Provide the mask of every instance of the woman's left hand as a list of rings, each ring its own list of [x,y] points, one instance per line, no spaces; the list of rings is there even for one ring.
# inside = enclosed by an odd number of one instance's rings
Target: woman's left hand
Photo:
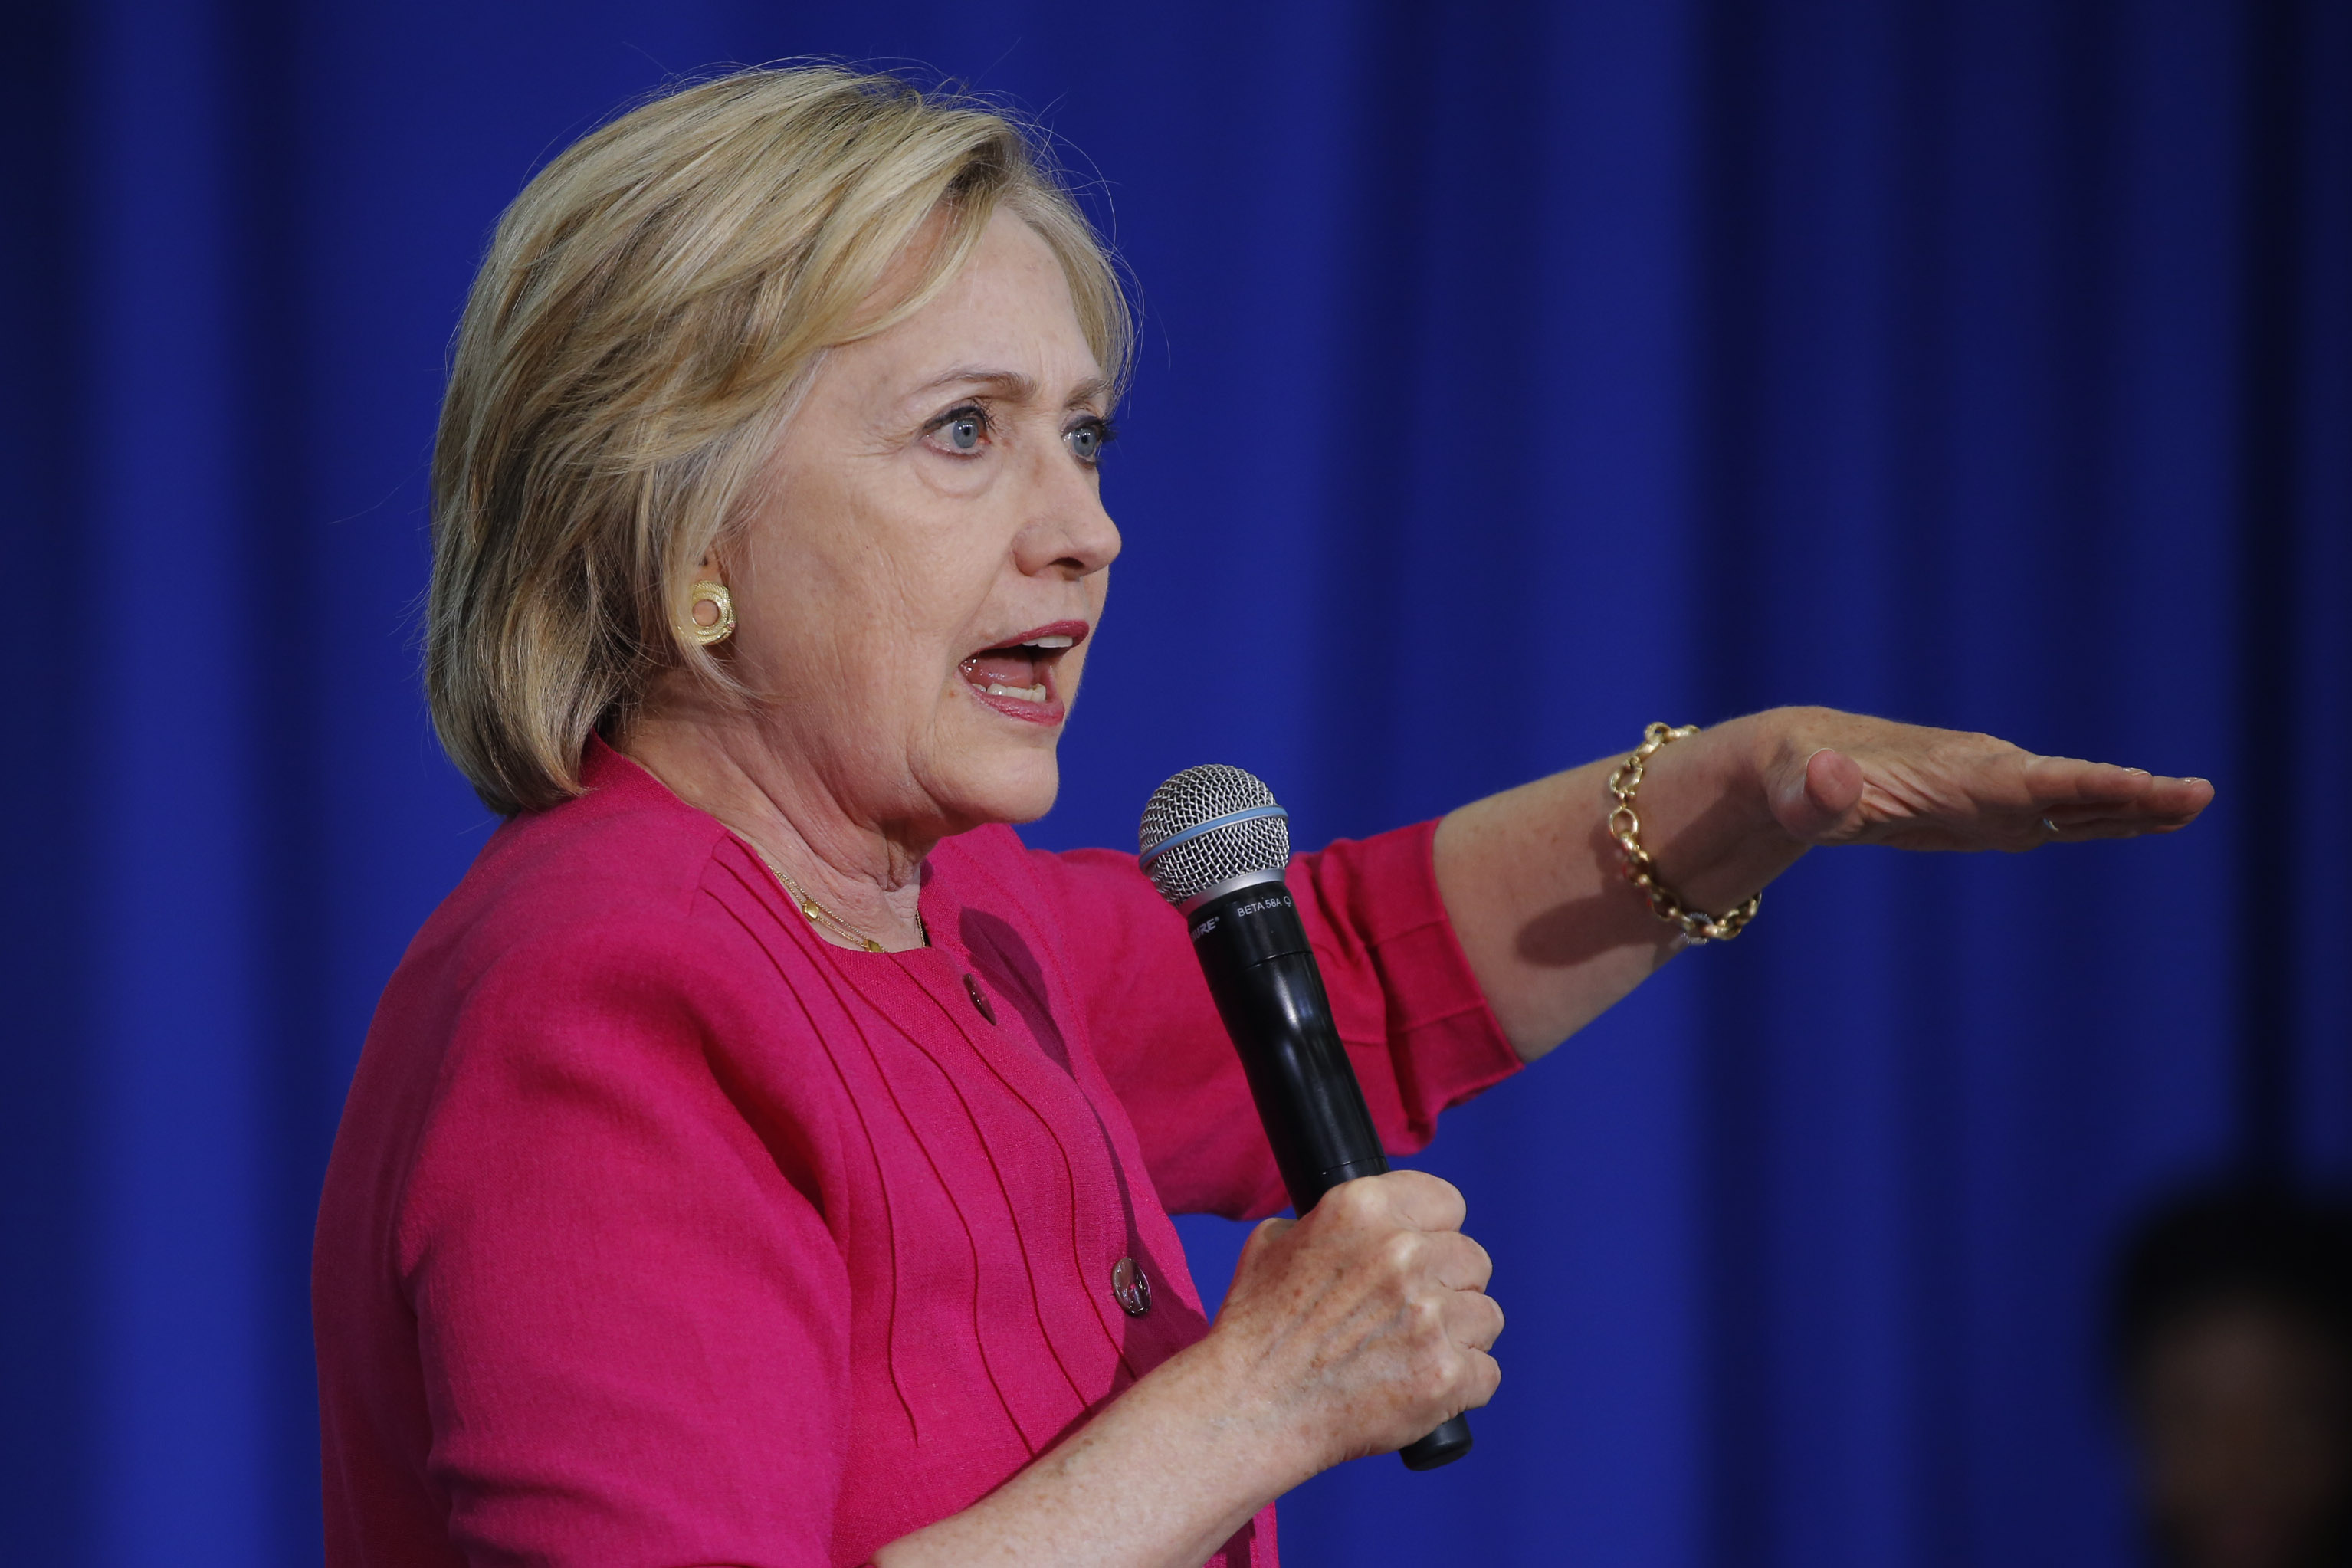
[[[1657,749],[1637,790],[1638,837],[1663,882],[1691,910],[1736,910],[1815,845],[1876,844],[1920,850],[2028,849],[2057,842],[2169,833],[2191,823],[2213,797],[2205,780],[2158,776],[2135,768],[2036,754],[1989,735],[1933,729],[1820,708],[1784,708],[1722,721]],[[1681,934],[1622,879],[1623,856],[1611,831],[1611,781],[1622,753],[1469,805],[1440,824],[1433,851],[1440,891],[1470,964],[1507,1035],[1524,1058],[1536,1058],[1632,988],[1682,945]]]
[[[2040,755],[1989,735],[1923,727],[1823,709],[1778,710],[1780,734],[1762,772],[1767,798],[1778,823],[1802,844],[1879,844],[1916,850],[2028,849],[2056,842],[2173,832],[2193,821],[2213,796],[2212,785],[2202,779],[2168,777],[2117,764]]]

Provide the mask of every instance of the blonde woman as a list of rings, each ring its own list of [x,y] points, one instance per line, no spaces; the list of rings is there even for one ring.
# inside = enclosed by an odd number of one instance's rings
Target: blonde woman
[[[1281,1186],[1179,921],[1125,855],[1031,853],[1007,826],[1041,816],[1119,541],[1098,489],[1129,328],[1102,249],[1017,130],[986,107],[835,69],[749,72],[677,92],[590,135],[537,177],[504,219],[466,310],[436,455],[428,691],[446,748],[506,823],[413,945],[386,990],[350,1096],[322,1201],[314,1279],[331,1562],[339,1564],[1271,1564],[1274,1499],[1323,1467],[1401,1446],[1494,1393],[1501,1316],[1453,1188],[1411,1172],[1349,1183],[1299,1222],[1261,1226],[1213,1327],[1188,1277],[1169,1212],[1274,1213]],[[1602,763],[1381,837],[1298,858],[1289,875],[1375,1117],[1392,1147],[1424,1142],[1438,1113],[1550,1048],[1708,926],[1694,910],[1733,911],[1815,841],[2003,847],[2179,827],[2204,805],[2203,784],[2028,754],[1999,742],[1802,709],[1652,739],[1635,817],[1614,818]],[[1199,419],[1202,461],[1248,422]],[[1654,896],[1625,884],[1631,842]]]

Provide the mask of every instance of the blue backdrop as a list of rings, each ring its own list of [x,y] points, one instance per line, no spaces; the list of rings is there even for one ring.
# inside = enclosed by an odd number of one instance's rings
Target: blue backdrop
[[[425,470],[446,342],[493,216],[551,152],[671,72],[807,53],[922,62],[1018,99],[1060,132],[1139,283],[1145,353],[1106,491],[1129,542],[1045,843],[1129,842],[1139,802],[1174,767],[1230,759],[1268,777],[1312,839],[1378,828],[1633,742],[1643,724],[1814,700],[2217,780],[2209,819],[2175,839],[1964,862],[1846,851],[1800,866],[1737,947],[1693,953],[1529,1075],[1452,1117],[1426,1163],[1464,1185],[1511,1319],[1504,1385],[1469,1463],[1418,1479],[1381,1459],[1318,1479],[1285,1505],[1292,1563],[2116,1564],[2132,1557],[2122,1458],[2092,1353],[2095,1282],[2118,1226],[2168,1184],[2240,1160],[2333,1181],[2352,1166],[2351,850],[2343,806],[2352,656],[2352,7],[2322,0],[1643,0],[1173,7],[452,0],[26,0],[0,58],[7,312],[0,385],[10,721],[0,963],[0,1540],[22,1564],[279,1564],[316,1559],[315,1436],[305,1292],[310,1218],[343,1088],[381,983],[491,826],[431,742],[415,680]],[[1231,1268],[1232,1227],[1187,1222],[1204,1284]]]

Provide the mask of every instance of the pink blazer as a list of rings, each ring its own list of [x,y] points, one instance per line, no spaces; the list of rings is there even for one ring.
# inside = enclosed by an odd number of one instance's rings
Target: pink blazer
[[[939,846],[920,892],[929,950],[872,955],[824,943],[741,842],[599,742],[580,800],[504,825],[411,945],[380,1003],[346,1106],[320,1204],[313,1286],[331,1564],[845,1565],[981,1498],[1207,1328],[1169,1213],[1269,1214],[1286,1200],[1181,925],[1126,855],[1028,851],[1009,828],[982,828]],[[1437,897],[1427,825],[1298,858],[1289,877],[1383,1137],[1400,1152],[1425,1143],[1436,1115],[1518,1067],[1473,980]],[[1270,1508],[1216,1560],[1263,1566],[1276,1561]],[[1121,1258],[1140,1266],[1149,1309],[1132,1316],[1111,1288]]]

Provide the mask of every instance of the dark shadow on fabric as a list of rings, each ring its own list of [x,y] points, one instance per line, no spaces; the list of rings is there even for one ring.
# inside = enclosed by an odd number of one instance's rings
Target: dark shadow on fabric
[[[229,196],[236,207],[236,395],[250,413],[239,425],[238,477],[250,519],[243,542],[245,664],[257,714],[251,736],[268,790],[250,803],[268,946],[263,956],[267,1072],[262,1110],[269,1129],[270,1209],[262,1233],[265,1374],[274,1386],[268,1436],[276,1495],[268,1510],[278,1563],[315,1562],[319,1553],[320,1440],[310,1332],[310,1253],[319,1197],[345,1089],[333,1040],[329,930],[317,912],[332,906],[331,802],[334,784],[322,769],[324,715],[331,700],[316,660],[289,656],[278,606],[311,603],[322,572],[323,520],[303,437],[310,426],[303,378],[313,350],[307,328],[304,239],[313,221],[303,194],[316,186],[308,162],[299,18],[288,0],[250,0],[229,10],[227,131],[236,144]]]
[[[1703,0],[1696,14],[1700,72],[1696,195],[1699,290],[1694,375],[1699,424],[1698,547],[1707,564],[1699,589],[1696,623],[1731,647],[1756,637],[1762,614],[1755,595],[1764,563],[1768,468],[1761,410],[1769,406],[1767,334],[1774,314],[1767,280],[1772,62],[1767,8],[1736,0]],[[1727,1564],[1764,1561],[1759,1544],[1779,1537],[1771,1459],[1774,1435],[1769,1328],[1756,1309],[1771,1281],[1767,1235],[1770,1163],[1759,1107],[1768,1079],[1744,1025],[1755,1005],[1739,972],[1747,967],[1735,943],[1731,964],[1710,964],[1701,981],[1706,1033],[1700,1048],[1701,1105],[1704,1372],[1713,1407],[1705,1430],[1701,1490],[1706,1562]],[[1737,714],[1759,705],[1754,660],[1705,660],[1708,711]]]
[[[65,8],[38,5],[18,15],[0,59],[0,132],[11,153],[0,171],[0,281],[11,313],[0,351],[0,458],[11,491],[0,515],[7,606],[0,618],[0,660],[11,671],[10,720],[14,736],[38,738],[0,769],[0,996],[8,1009],[0,1052],[0,1232],[7,1240],[10,1282],[0,1365],[0,1535],[9,1562],[42,1568],[95,1562],[91,1479],[99,1471],[90,1390],[99,1384],[90,1193],[84,1174],[96,1101],[90,1073],[94,987],[84,778],[70,760],[87,754],[91,697],[79,648],[89,630],[80,585],[100,582],[75,506],[91,454],[80,444],[75,413],[88,395],[75,347],[88,305],[77,238],[87,224],[76,183],[79,37]]]
[[[1046,986],[1041,965],[1016,928],[1002,918],[981,909],[967,908],[961,916],[957,935],[985,985],[1018,1011],[1045,1056],[1072,1079],[1072,1086],[1087,1106],[1118,1189],[1126,1231],[1127,1254],[1142,1261],[1160,1284],[1171,1277],[1171,1262],[1158,1257],[1141,1238],[1128,1173],[1095,1101],[1076,1080],[1068,1046],[1048,1005]],[[1124,1384],[1076,1416],[1047,1443],[1048,1448],[1066,1439],[1122,1392]],[[1153,1298],[1152,1312],[1193,1317],[1173,1290],[1161,1288]],[[1254,1539],[1254,1521],[1233,1539],[1238,1542]],[[1192,1319],[1197,1329],[1205,1329],[1205,1320]],[[1246,1553],[1234,1561],[1246,1563]]]
[[[2297,776],[2299,711],[2296,545],[2298,381],[2303,312],[2304,26],[2299,0],[2247,0],[2241,12],[2243,35],[2242,175],[2245,219],[2242,234],[2238,562],[2238,698],[2242,754],[2261,757],[2271,777]],[[2276,877],[2267,863],[2279,839],[2279,824],[2270,811],[2240,810],[2239,824],[2238,1163],[2251,1177],[2280,1176],[2293,1164],[2292,1059],[2298,1027],[2296,946],[2278,931]]]
[[[1067,1044],[1055,1023],[1046,1000],[1046,989],[1041,967],[1016,929],[1000,917],[979,910],[966,909],[961,918],[958,937],[991,989],[1013,1003],[1026,1022],[1033,1037],[1046,1055],[1066,1075],[1073,1071]]]
[[[1067,1045],[1046,1002],[1047,989],[1040,964],[1016,929],[1003,919],[982,910],[967,909],[960,920],[959,937],[985,984],[1016,1008],[1045,1055],[1067,1076],[1088,1108],[1118,1191],[1129,1255],[1145,1260],[1165,1279],[1171,1265],[1150,1251],[1137,1226],[1135,1202],[1127,1173],[1097,1106],[1076,1082]],[[1172,1292],[1162,1292],[1154,1310],[1175,1310],[1180,1307]]]

